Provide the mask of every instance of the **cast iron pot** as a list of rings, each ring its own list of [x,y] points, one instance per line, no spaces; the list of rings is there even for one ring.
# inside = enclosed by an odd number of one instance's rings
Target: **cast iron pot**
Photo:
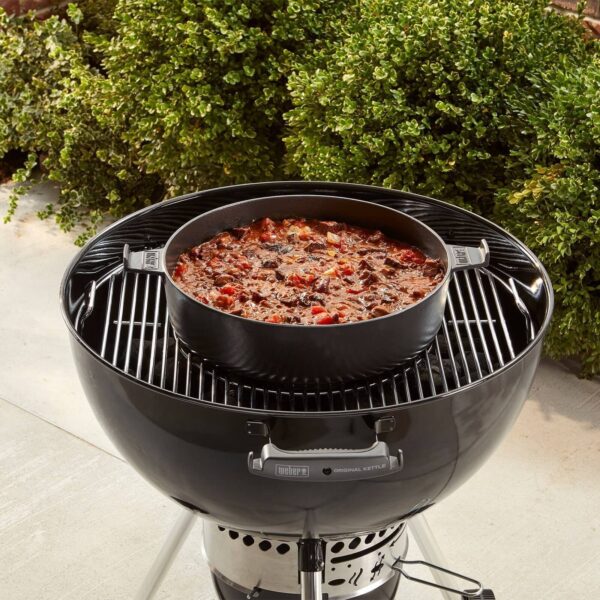
[[[413,357],[433,340],[442,322],[450,279],[453,271],[485,266],[489,263],[489,249],[484,239],[478,248],[447,245],[430,227],[408,215],[384,206],[344,197],[313,195],[293,195],[258,198],[227,205],[202,214],[180,227],[162,248],[133,252],[126,246],[124,250],[125,269],[139,272],[158,272],[163,276],[170,319],[175,332],[185,345],[211,361],[249,377],[289,382],[293,384],[310,385],[319,382],[368,378]],[[229,314],[206,305],[183,292],[171,277],[180,254],[225,230],[247,224],[264,217],[278,219],[297,217],[334,220],[380,230],[391,237],[418,247],[431,257],[440,260],[445,270],[444,278],[430,294],[406,308],[384,316],[354,323],[318,325],[273,324]]]

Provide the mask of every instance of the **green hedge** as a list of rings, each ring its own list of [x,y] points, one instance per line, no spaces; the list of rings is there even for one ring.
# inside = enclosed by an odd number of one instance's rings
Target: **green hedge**
[[[55,16],[41,22],[32,15],[17,19],[0,12],[0,157],[12,150],[24,151],[28,157],[25,166],[16,172],[13,179],[21,184],[11,196],[6,219],[10,219],[16,207],[19,194],[25,191],[36,167],[43,168],[43,176],[61,185],[59,205],[50,205],[39,215],[45,217],[52,215],[65,230],[69,230],[76,224],[83,225],[85,232],[78,241],[83,242],[106,216],[120,217],[134,209],[162,198],[162,184],[156,175],[149,175],[141,168],[134,149],[120,137],[122,132],[113,129],[103,113],[101,90],[93,83],[99,74],[86,58],[94,51],[80,39],[77,23],[84,17],[79,9],[71,9],[72,23]]]
[[[510,103],[517,98],[543,96],[532,78],[541,73],[550,72],[562,63],[586,58],[587,49],[578,24],[559,15],[545,12],[546,0],[518,1],[472,0],[464,3],[453,0],[368,0],[361,3],[361,16],[348,25],[348,33],[321,51],[309,65],[299,67],[289,82],[295,108],[286,115],[291,129],[287,137],[290,163],[305,177],[374,183],[428,194],[484,211],[491,207],[495,192],[522,173],[523,165],[512,158],[511,151],[524,135]]]
[[[112,128],[123,132],[123,139],[134,148],[146,171],[159,174],[170,195],[212,185],[280,177],[283,154],[283,115],[289,104],[286,82],[292,65],[329,37],[344,4],[330,0],[288,1],[255,0],[246,3],[218,0],[175,3],[168,0],[140,0],[122,4],[116,13],[117,36],[101,45],[106,75],[97,85],[107,93],[102,109],[110,113]]]
[[[0,12],[0,159],[15,149],[29,157],[15,178],[21,185],[12,196],[8,217],[34,171],[60,184],[60,200],[41,215],[53,215],[65,230],[83,222],[82,243],[106,216],[118,217],[161,198],[209,186],[284,177],[300,177],[373,183],[430,194],[474,210],[497,220],[533,247],[548,268],[556,288],[557,310],[547,348],[554,357],[579,356],[586,375],[600,373],[600,333],[598,223],[600,86],[597,44],[586,39],[580,23],[546,10],[546,0],[354,0],[345,3],[338,0],[209,0],[172,3],[165,0],[89,0],[68,8],[68,17],[37,22],[32,18],[11,18]]]
[[[583,374],[590,375],[600,372],[600,57],[587,64],[565,70],[557,69],[536,82],[545,92],[545,101],[535,104],[529,99],[519,102],[515,107],[521,113],[528,142],[513,150],[513,157],[526,167],[525,175],[497,194],[494,217],[532,248],[549,271],[556,295],[556,307],[553,323],[546,347],[552,357],[577,356],[582,359]]]

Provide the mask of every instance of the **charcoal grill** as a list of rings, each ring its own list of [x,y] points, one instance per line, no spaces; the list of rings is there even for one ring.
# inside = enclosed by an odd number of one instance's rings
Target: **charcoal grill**
[[[443,202],[403,192],[359,185],[306,182],[274,182],[227,187],[188,195],[144,209],[112,225],[91,241],[74,260],[63,279],[61,300],[80,377],[97,416],[124,456],[153,484],[187,509],[138,596],[149,598],[196,514],[205,518],[205,551],[221,598],[304,598],[393,597],[401,574],[411,579],[411,564],[406,559],[406,527],[409,523],[446,597],[494,597],[469,577],[459,592],[450,572],[433,566],[442,559],[421,513],[457,488],[485,461],[516,419],[529,389],[540,356],[541,342],[551,316],[553,297],[547,274],[533,254],[517,240],[487,220]],[[177,228],[194,216],[223,204],[256,197],[301,194],[346,196],[383,204],[424,221],[448,243],[474,247],[484,237],[490,246],[490,266],[453,275],[444,321],[433,343],[414,359],[374,379],[348,382],[333,379],[279,383],[277,379],[246,380],[189,351],[172,331],[160,276],[123,271],[123,251],[126,244],[134,251],[162,245]]]

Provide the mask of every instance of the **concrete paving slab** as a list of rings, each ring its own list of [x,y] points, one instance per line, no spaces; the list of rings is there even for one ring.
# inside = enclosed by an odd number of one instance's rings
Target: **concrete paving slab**
[[[479,576],[498,592],[498,598],[560,600],[575,598],[600,598],[600,535],[600,389],[598,382],[580,381],[554,363],[545,360],[540,367],[531,394],[515,426],[496,454],[468,483],[429,513],[429,519],[449,557],[458,562],[457,566]]]
[[[8,225],[0,224],[0,284],[0,362],[2,369],[0,380],[0,398],[5,398],[48,421],[112,453],[118,453],[101,429],[87,403],[82,401],[83,395],[70,354],[68,335],[60,313],[58,298],[60,281],[67,266],[78,251],[74,244],[75,234],[65,234],[51,221],[40,221],[35,214],[56,196],[56,190],[47,183],[35,188],[22,199],[16,215]],[[0,189],[0,207],[5,207],[11,186],[3,185]]]
[[[152,562],[164,537],[177,516],[179,507],[146,484],[127,464],[4,401],[0,401],[0,562],[0,599],[12,600],[130,600]],[[181,598],[209,599],[214,597],[208,571],[199,553],[201,528],[197,526],[188,540],[158,596],[163,600]]]

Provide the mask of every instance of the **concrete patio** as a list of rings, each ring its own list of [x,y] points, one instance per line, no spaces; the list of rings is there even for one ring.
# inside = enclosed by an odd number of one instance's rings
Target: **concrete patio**
[[[52,223],[39,221],[34,214],[56,192],[44,185],[26,196],[12,224],[0,226],[0,299],[0,364],[0,549],[0,600],[130,600],[181,509],[145,482],[121,457],[99,426],[86,401],[72,363],[67,332],[59,312],[58,289],[63,272],[78,248]],[[429,521],[449,562],[449,567],[482,580],[502,600],[569,600],[577,598],[600,598],[600,381],[579,380],[563,365],[544,360],[519,421],[493,458],[459,491],[428,513]],[[201,525],[197,524],[156,597],[160,599],[216,599],[201,551]],[[434,600],[441,597],[433,590],[402,582],[397,599]],[[9,188],[0,186],[0,206],[5,207]],[[408,553],[418,556],[413,543]]]

